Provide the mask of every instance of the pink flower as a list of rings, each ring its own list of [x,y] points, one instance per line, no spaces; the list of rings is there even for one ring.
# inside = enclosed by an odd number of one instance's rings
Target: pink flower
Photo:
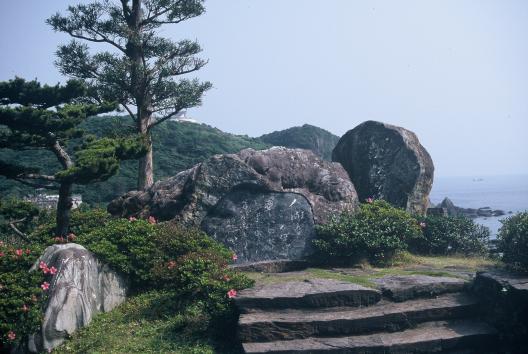
[[[50,284],[48,282],[44,282],[41,284],[41,288],[45,291],[49,289]]]
[[[173,261],[169,261],[168,264],[167,268],[170,269],[172,269],[176,267],[176,262],[172,260]]]
[[[44,269],[47,268],[47,264],[43,261],[40,261],[39,266],[40,269]]]
[[[51,275],[53,275],[57,273],[57,269],[53,266],[50,268],[48,268],[48,270]]]
[[[238,258],[236,254],[233,253],[232,257],[231,257],[233,261],[237,261]]]
[[[233,298],[237,296],[237,291],[234,289],[232,289],[228,291],[227,294],[228,298]]]
[[[10,330],[7,335],[7,336],[10,341],[14,341],[16,338],[16,333]]]
[[[16,255],[18,256],[22,256],[23,254],[23,250],[21,249],[17,249],[15,252]]]
[[[157,222],[157,221],[153,216],[149,216],[148,221],[150,224],[156,224]]]
[[[127,219],[131,222],[138,220],[137,219],[137,218],[132,216]]]
[[[29,307],[25,304],[24,304],[21,309],[23,313],[24,311],[26,314],[29,310]]]
[[[422,229],[426,227],[426,223],[424,222],[420,222],[419,226],[420,226]]]
[[[2,252],[0,252],[0,257],[2,257],[6,255]]]
[[[372,202],[374,201],[372,197],[370,197],[366,199],[366,202],[370,204],[370,203],[374,203]]]

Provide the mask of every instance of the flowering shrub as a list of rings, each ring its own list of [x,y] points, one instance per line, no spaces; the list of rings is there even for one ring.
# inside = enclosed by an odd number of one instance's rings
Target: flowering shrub
[[[29,248],[17,248],[0,241],[0,353],[4,348],[6,352],[18,343],[25,343],[29,335],[33,333],[39,329],[42,315],[42,308],[43,296],[47,289],[45,279],[49,280],[43,271],[28,272],[39,253]]]
[[[407,245],[410,241],[421,237],[420,227],[416,220],[405,211],[394,207],[382,200],[370,200],[366,203],[361,205],[359,211],[354,214],[346,213],[317,228],[317,238],[314,242],[317,257],[329,261],[350,263],[363,259],[376,263],[387,261],[398,251],[407,249]]]
[[[475,223],[473,220],[463,217],[428,216],[417,218],[422,226],[423,238],[413,239],[408,248],[413,252],[421,254],[444,255],[456,254],[471,255],[482,255],[487,253],[487,244],[489,240],[490,232],[488,228]]]
[[[498,238],[498,248],[503,254],[502,260],[517,269],[528,270],[528,211],[524,212],[520,212],[501,221],[503,224],[499,231]]]

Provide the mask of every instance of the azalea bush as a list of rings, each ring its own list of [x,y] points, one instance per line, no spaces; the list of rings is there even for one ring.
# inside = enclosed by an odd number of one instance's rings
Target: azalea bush
[[[147,220],[132,219],[115,219],[107,222],[104,226],[78,236],[77,242],[83,245],[116,270],[126,275],[135,291],[166,288],[177,290],[181,295],[204,300],[229,298],[228,292],[246,287],[251,284],[248,279],[228,269],[228,264],[233,261],[234,254],[223,246],[198,229],[187,228],[171,223],[158,224],[153,217]],[[213,301],[212,308],[219,304],[222,306],[219,301]]]
[[[499,231],[498,237],[498,250],[503,253],[502,259],[506,263],[514,268],[528,271],[528,211],[521,212],[502,220],[502,226]]]
[[[48,289],[51,275],[48,268],[46,274],[40,269],[36,271],[28,272],[40,253],[30,248],[22,248],[0,241],[0,352],[7,351],[20,343],[26,343],[29,335],[35,333],[40,327],[42,315],[42,305],[45,294]]]
[[[483,255],[488,252],[487,245],[489,241],[490,231],[487,227],[477,224],[473,220],[463,217],[429,216],[417,218],[422,227],[424,237],[411,240],[409,247],[410,251],[414,253],[433,255],[450,255],[454,254],[471,255]]]
[[[394,207],[382,200],[370,201],[361,205],[359,209],[355,214],[345,213],[325,224],[317,227],[317,237],[314,243],[316,250],[316,258],[330,262],[351,263],[364,259],[374,263],[383,263],[389,261],[396,252],[406,250],[410,241],[422,237],[419,222],[405,211]]]

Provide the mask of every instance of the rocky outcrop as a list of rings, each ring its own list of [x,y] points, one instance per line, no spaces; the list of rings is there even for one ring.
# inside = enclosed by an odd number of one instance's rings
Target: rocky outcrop
[[[482,207],[477,209],[473,208],[464,208],[456,206],[450,199],[446,197],[441,203],[436,206],[436,208],[442,208],[446,209],[448,216],[463,216],[471,218],[486,217],[501,216],[507,214],[502,210],[494,210],[489,207]]]
[[[40,261],[45,262],[50,268],[54,266],[58,272],[53,276],[48,293],[48,299],[45,308],[41,332],[32,336],[28,346],[31,352],[39,352],[43,350],[50,350],[61,344],[67,337],[77,330],[87,325],[97,313],[110,311],[125,300],[127,288],[125,280],[119,275],[97,260],[93,254],[80,245],[69,243],[70,244],[55,245],[48,247],[32,268],[32,270],[38,269]]]
[[[145,191],[134,191],[114,200],[107,208],[111,214],[124,217],[135,216],[144,217],[153,216],[160,220],[173,220],[189,226],[201,227],[213,237],[232,248],[242,261],[258,261],[283,258],[298,259],[309,253],[315,224],[327,221],[331,216],[347,210],[354,211],[358,202],[356,191],[347,174],[340,164],[323,161],[310,151],[276,147],[266,150],[258,151],[251,149],[243,150],[237,154],[217,155],[167,180],[158,182]]]
[[[434,170],[432,159],[413,132],[406,129],[375,121],[367,121],[347,132],[339,141],[332,154],[332,160],[340,162],[347,171],[358,193],[360,200],[364,200],[368,198],[383,199],[398,207],[405,208],[408,212],[423,214],[427,211],[429,194],[432,187]]]

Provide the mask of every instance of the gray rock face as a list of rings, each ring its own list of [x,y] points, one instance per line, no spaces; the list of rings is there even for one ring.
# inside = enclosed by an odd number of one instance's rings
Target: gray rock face
[[[201,226],[206,233],[227,246],[236,253],[240,261],[257,261],[280,258],[285,259],[299,259],[311,253],[311,241],[315,236],[313,215],[310,204],[303,195],[294,193],[258,192],[243,189],[233,191],[225,195],[212,209],[203,220]]]
[[[360,200],[364,200],[368,198],[383,199],[396,206],[404,208],[410,212],[424,214],[428,206],[428,198],[433,182],[434,166],[431,158],[414,133],[403,128],[373,121],[367,121],[350,130],[342,137],[333,151],[332,160],[340,162],[347,171],[358,193]]]
[[[189,226],[201,227],[218,240],[223,242],[242,256],[242,260],[257,261],[287,258],[298,259],[307,254],[310,242],[314,235],[314,224],[326,222],[332,215],[354,210],[358,203],[356,191],[347,174],[340,164],[323,161],[310,151],[276,147],[267,150],[257,151],[250,149],[243,150],[237,154],[217,155],[167,180],[155,183],[150,189],[140,192],[136,191],[128,193],[109,204],[108,210],[111,214],[125,217],[134,216],[144,217],[153,216],[160,220],[173,220]]]
[[[70,335],[77,330],[87,325],[97,313],[110,311],[126,299],[127,285],[123,278],[96,259],[93,254],[80,245],[71,243],[67,244],[49,246],[31,269],[37,270],[40,261],[45,262],[49,267],[54,266],[59,271],[53,276],[48,293],[49,297],[45,310],[41,333],[35,334],[30,340],[29,349],[34,352],[42,350],[49,350],[58,346]]]
[[[438,277],[422,275],[410,275],[406,276],[387,276],[373,280],[380,288],[385,296],[389,297],[394,301],[399,302],[421,297],[431,297],[446,293],[459,292],[464,290],[468,282],[462,279],[447,277]]]
[[[475,278],[472,289],[474,293],[478,296],[485,314],[485,318],[489,323],[493,323],[500,332],[504,348],[503,353],[525,353],[528,345],[528,274],[517,274],[496,270],[485,272],[478,272]]]

